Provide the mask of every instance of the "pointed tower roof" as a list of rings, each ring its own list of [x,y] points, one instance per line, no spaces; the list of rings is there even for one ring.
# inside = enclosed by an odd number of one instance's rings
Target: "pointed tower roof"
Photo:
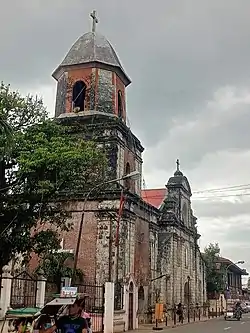
[[[181,187],[191,196],[192,194],[190,185],[186,176],[184,176],[182,172],[180,170],[180,165],[179,160],[178,158],[176,162],[177,168],[173,177],[170,177],[166,186],[168,188],[176,188]]]
[[[73,45],[62,62],[54,72],[52,75],[54,78],[58,80],[64,68],[70,66],[89,65],[95,63],[97,67],[103,65],[107,67],[112,68],[122,80],[127,87],[131,82],[130,78],[127,75],[121,64],[117,55],[114,49],[110,43],[103,35],[96,33],[96,23],[98,23],[96,16],[96,12],[94,11],[90,14],[93,19],[93,24],[92,31],[85,34],[78,38],[78,39]]]

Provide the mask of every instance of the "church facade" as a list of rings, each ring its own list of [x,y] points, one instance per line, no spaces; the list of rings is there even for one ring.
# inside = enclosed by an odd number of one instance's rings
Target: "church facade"
[[[199,237],[194,216],[191,207],[191,190],[188,180],[179,169],[179,163],[175,174],[169,180],[165,188],[160,190],[161,196],[157,205],[150,196],[150,191],[141,191],[142,158],[143,148],[141,143],[126,124],[126,88],[131,82],[113,48],[106,38],[95,31],[96,17],[92,14],[94,21],[92,32],[86,33],[77,40],[53,75],[57,83],[57,91],[55,117],[65,124],[77,124],[81,138],[94,138],[106,150],[109,162],[109,179],[120,179],[125,175],[135,171],[141,176],[137,179],[120,180],[89,197],[87,202],[80,196],[65,203],[72,216],[73,230],[62,236],[62,247],[74,252],[81,219],[84,217],[78,261],[78,267],[83,270],[86,284],[102,284],[108,281],[114,282],[116,287],[116,299],[115,310],[125,311],[126,317],[125,329],[136,329],[139,322],[147,322],[150,311],[154,308],[156,302],[163,302],[169,309],[178,303],[203,305],[206,299],[205,280],[205,267],[201,257],[197,241]],[[82,125],[85,129],[83,134],[81,131]]]

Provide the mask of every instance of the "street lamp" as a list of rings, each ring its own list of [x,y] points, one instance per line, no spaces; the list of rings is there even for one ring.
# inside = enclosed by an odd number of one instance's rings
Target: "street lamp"
[[[73,279],[75,278],[75,274],[77,266],[78,259],[82,232],[84,219],[85,210],[87,202],[91,194],[97,189],[107,184],[109,184],[117,182],[128,179],[134,180],[138,179],[140,175],[140,171],[132,171],[132,172],[123,176],[122,177],[106,181],[103,182],[98,184],[91,189],[89,191],[86,196],[84,200],[83,206],[81,219],[79,228],[77,241],[75,253],[74,258],[73,274],[72,275]]]

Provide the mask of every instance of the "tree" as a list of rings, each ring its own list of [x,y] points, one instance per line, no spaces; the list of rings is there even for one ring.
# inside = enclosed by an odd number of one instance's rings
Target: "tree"
[[[0,113],[0,135],[2,140],[0,147],[0,160],[3,158],[5,151],[10,149],[10,147],[12,144],[13,132],[11,127],[6,120],[3,114]]]
[[[0,132],[1,134],[6,136],[6,138],[7,138],[11,137],[12,133],[12,129],[9,125],[5,120],[3,116],[3,115],[0,114]]]
[[[12,92],[10,88],[2,83],[0,87],[0,113],[13,130],[13,142],[11,150],[3,150],[3,156],[0,162],[0,268],[5,265],[19,252],[29,257],[31,250],[40,255],[59,248],[59,232],[69,230],[71,226],[68,221],[69,216],[65,208],[64,201],[74,197],[78,193],[82,194],[97,183],[102,182],[106,168],[106,154],[93,142],[84,140],[74,134],[72,127],[63,125],[47,118],[47,113],[40,98],[30,96],[23,97],[17,92]],[[5,134],[0,132],[0,148],[5,140]]]
[[[211,243],[205,248],[204,253],[204,259],[206,263],[207,289],[208,293],[222,292],[224,289],[224,271],[222,271],[218,265],[220,254],[220,248],[218,244],[218,243],[213,244]]]
[[[73,274],[73,265],[74,255],[68,252],[55,252],[46,255],[40,262],[36,270],[36,273],[40,273],[42,271],[44,277],[46,277],[48,281],[54,283],[57,289],[56,293],[60,293],[61,287],[61,281],[63,277],[67,277],[72,278]],[[76,275],[77,279],[81,282],[83,281],[83,273],[80,269],[76,269]]]

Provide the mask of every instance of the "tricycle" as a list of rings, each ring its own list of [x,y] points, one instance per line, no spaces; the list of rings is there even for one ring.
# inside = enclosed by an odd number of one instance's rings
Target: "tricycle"
[[[240,320],[242,316],[241,310],[239,307],[238,309],[233,307],[228,307],[225,314],[224,319],[227,320],[231,320],[231,319],[240,321]]]

